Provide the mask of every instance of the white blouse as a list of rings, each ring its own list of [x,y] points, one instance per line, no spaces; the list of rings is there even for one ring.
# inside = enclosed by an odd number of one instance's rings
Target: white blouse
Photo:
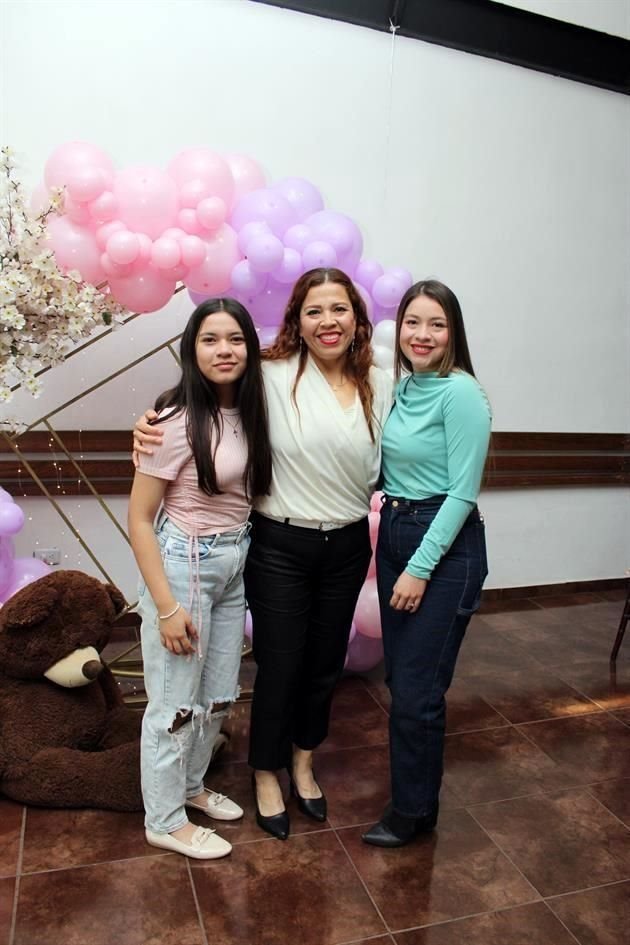
[[[274,517],[333,522],[342,525],[357,521],[369,513],[370,499],[380,472],[382,429],[392,405],[392,378],[384,371],[375,367],[370,368],[370,382],[374,391],[373,422],[375,442],[371,441],[367,424],[358,394],[353,405],[344,409],[313,360],[310,356],[296,389],[297,410],[292,391],[299,360],[296,355],[284,360],[263,362],[263,374],[268,406],[273,469],[270,495],[256,500],[255,507],[258,512]]]

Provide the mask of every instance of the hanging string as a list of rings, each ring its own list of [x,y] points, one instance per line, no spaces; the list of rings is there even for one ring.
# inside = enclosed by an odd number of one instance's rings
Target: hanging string
[[[389,30],[391,34],[389,65],[388,90],[387,115],[385,141],[385,158],[384,175],[383,196],[382,219],[385,219],[385,213],[388,203],[389,178],[390,170],[390,146],[392,119],[393,88],[395,45],[396,33],[400,29],[400,25],[394,23],[391,17],[389,19]]]

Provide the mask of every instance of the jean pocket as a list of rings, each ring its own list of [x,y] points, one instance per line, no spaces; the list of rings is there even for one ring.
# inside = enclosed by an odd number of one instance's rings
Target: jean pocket
[[[184,539],[174,535],[169,535],[159,542],[161,548],[162,556],[173,560],[188,562],[192,557],[193,561],[197,556],[193,546],[193,539]],[[198,547],[198,557],[199,561],[207,560],[211,556],[213,549],[213,545],[206,542],[199,542]]]

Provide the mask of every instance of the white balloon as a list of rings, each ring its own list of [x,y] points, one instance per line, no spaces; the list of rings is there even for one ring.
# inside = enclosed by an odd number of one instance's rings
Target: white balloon
[[[389,319],[383,319],[374,326],[372,339],[374,345],[378,345],[383,346],[393,351],[395,346],[396,328],[396,324],[395,320]]]
[[[373,361],[376,366],[385,370],[393,370],[394,362],[394,354],[393,350],[383,345],[375,344],[372,349],[373,351]]]

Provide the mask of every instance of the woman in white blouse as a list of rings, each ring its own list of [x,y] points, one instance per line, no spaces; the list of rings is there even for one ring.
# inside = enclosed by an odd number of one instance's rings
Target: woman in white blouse
[[[245,573],[246,596],[253,620],[253,649],[258,668],[252,704],[249,762],[252,767],[257,821],[262,830],[285,840],[291,826],[276,772],[287,767],[300,811],[321,822],[327,818],[326,800],[313,774],[313,751],[327,736],[332,696],[343,667],[356,602],[367,573],[371,554],[367,514],[379,472],[381,430],[391,406],[392,381],[386,373],[372,366],[371,327],[363,300],[349,278],[338,269],[314,269],[304,274],[295,285],[275,344],[263,354],[263,379],[268,404],[273,473],[270,494],[257,500],[252,517],[251,543]],[[147,414],[136,426],[135,448],[147,452],[146,443],[156,443],[159,427],[146,425]]]

